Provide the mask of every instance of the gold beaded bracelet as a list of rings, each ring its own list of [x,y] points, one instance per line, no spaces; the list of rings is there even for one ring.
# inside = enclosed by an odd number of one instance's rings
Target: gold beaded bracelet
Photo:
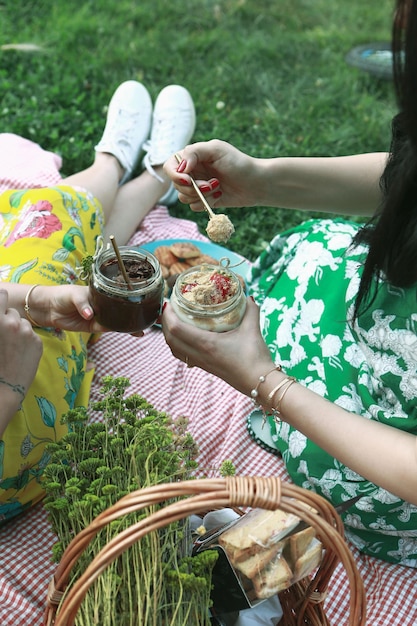
[[[273,399],[276,393],[281,389],[281,393],[279,396],[275,407],[273,407],[268,411],[256,401],[259,395],[259,387],[266,379],[268,375],[275,371],[282,371],[282,366],[278,365],[269,371],[264,375],[259,376],[257,384],[255,388],[251,390],[250,394],[253,403],[256,407],[261,409],[263,413],[262,429],[265,424],[268,415],[271,415],[277,423],[281,421],[281,411],[280,409],[282,401],[287,391],[291,385],[297,381],[295,377],[290,376],[286,376],[279,384],[274,387],[268,395],[268,400],[273,404]]]
[[[259,376],[257,384],[255,388],[251,390],[250,395],[252,399],[252,402],[257,406],[259,406],[257,400],[258,395],[259,397],[259,387],[266,379],[268,375],[275,371],[282,371],[282,366],[280,365],[276,365],[269,371],[266,374]]]
[[[40,285],[36,284],[31,286],[26,295],[24,302],[24,309],[26,317],[33,327],[39,327],[39,325],[32,317],[30,313],[29,298],[34,289]]]

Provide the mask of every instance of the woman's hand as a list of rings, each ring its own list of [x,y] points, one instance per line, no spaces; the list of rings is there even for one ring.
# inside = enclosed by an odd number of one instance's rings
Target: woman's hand
[[[164,166],[165,171],[172,180],[179,193],[179,201],[190,205],[191,209],[198,212],[204,210],[203,206],[191,184],[188,174],[193,176],[211,206],[222,207],[236,207],[253,206],[256,202],[256,192],[257,180],[256,165],[258,160],[245,154],[226,142],[219,140],[212,140],[207,142],[201,142],[189,145],[179,152],[182,159],[180,165],[174,155],[167,160]]]
[[[31,324],[20,316],[17,310],[8,307],[8,294],[6,290],[0,289],[0,350],[1,354],[0,365],[0,438],[10,420],[18,409],[35,376],[43,350],[42,341],[32,329]]]
[[[174,356],[183,361],[187,361],[189,366],[197,366],[219,377],[244,394],[249,395],[251,390],[256,386],[259,376],[270,370],[273,365],[269,351],[261,335],[259,323],[259,309],[252,299],[248,297],[246,310],[243,320],[238,328],[224,333],[219,333],[201,330],[189,324],[181,322],[168,302],[165,308],[161,320],[165,338]]]
[[[94,320],[94,311],[89,300],[89,288],[78,285],[69,285],[60,287],[51,287],[53,290],[50,303],[50,313],[53,327],[64,329],[70,331],[79,331],[93,333],[105,332],[107,329]],[[140,337],[144,335],[143,331],[139,331],[135,333],[129,333],[133,336]]]
[[[48,286],[38,285],[32,292],[30,299],[30,313],[34,320],[40,325],[71,331],[94,333],[106,330],[94,320],[94,312],[89,299],[89,290],[88,286],[76,285]]]

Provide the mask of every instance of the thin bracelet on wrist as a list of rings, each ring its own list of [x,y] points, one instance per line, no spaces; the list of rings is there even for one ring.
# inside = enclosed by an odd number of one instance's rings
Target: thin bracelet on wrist
[[[266,379],[269,375],[270,374],[275,371],[282,371],[282,366],[280,365],[275,365],[272,369],[267,372],[266,374],[259,376],[257,384],[255,388],[251,390],[250,395],[252,399],[252,401],[256,406],[258,405],[257,400],[257,398],[259,394],[259,387]]]
[[[31,294],[36,287],[40,285],[36,284],[30,287],[25,297],[24,304],[24,309],[27,320],[30,322],[33,327],[39,327],[39,325],[33,318],[30,313],[29,299]]]
[[[262,429],[265,424],[268,415],[271,415],[277,423],[281,421],[281,403],[287,391],[291,385],[297,381],[295,377],[291,376],[285,376],[269,393],[267,397],[271,408],[266,409],[265,407],[258,403],[257,399],[259,395],[259,386],[264,383],[267,377],[270,374],[275,371],[282,371],[282,365],[278,365],[271,369],[264,375],[259,376],[257,384],[255,388],[251,390],[250,394],[252,401],[256,407],[262,409],[263,416]],[[281,391],[275,406],[273,400],[276,394],[280,389]]]
[[[3,384],[7,386],[12,389],[13,392],[20,394],[22,399],[19,407],[19,409],[25,397],[26,393],[24,386],[23,386],[19,384],[13,384],[1,377],[0,378],[0,384]]]
[[[274,389],[270,393],[267,398],[272,401],[277,391],[281,388],[281,392],[274,406],[273,405],[272,413],[276,422],[281,421],[281,404],[284,397],[291,385],[297,382],[296,378],[292,376],[288,376]]]

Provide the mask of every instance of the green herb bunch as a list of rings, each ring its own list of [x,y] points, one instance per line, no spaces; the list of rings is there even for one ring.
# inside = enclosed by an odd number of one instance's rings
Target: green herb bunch
[[[140,395],[125,395],[130,380],[108,376],[103,379],[102,398],[87,408],[78,407],[66,413],[63,419],[70,429],[60,442],[48,445],[51,461],[45,470],[43,479],[46,492],[45,505],[58,540],[53,549],[53,560],[59,561],[71,540],[99,514],[125,495],[142,487],[191,478],[196,467],[197,446],[187,430],[187,419],[172,420],[166,413],[159,412]],[[161,530],[150,533],[124,553],[101,574],[89,591],[77,615],[77,626],[87,626],[96,623],[102,626],[161,626],[192,626],[209,624],[211,573],[216,557],[216,553],[208,552],[191,558],[188,525],[186,521],[180,521]],[[112,522],[98,533],[73,569],[74,580],[80,575],[99,551],[111,539],[127,527],[158,509],[161,505],[130,514]]]

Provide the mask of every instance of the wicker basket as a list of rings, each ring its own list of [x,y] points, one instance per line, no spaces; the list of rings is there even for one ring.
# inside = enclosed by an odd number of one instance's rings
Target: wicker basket
[[[320,566],[312,579],[306,578],[279,594],[284,615],[279,625],[288,626],[329,626],[323,607],[329,582],[337,564],[341,561],[346,571],[350,586],[349,626],[360,626],[366,623],[366,603],[363,583],[352,555],[344,539],[342,521],[332,505],[319,495],[282,481],[277,477],[250,477],[246,476],[214,479],[201,479],[158,485],[138,490],[122,498],[114,505],[102,513],[87,527],[76,536],[65,551],[51,582],[48,593],[44,624],[48,626],[72,626],[75,622],[78,609],[89,588],[103,570],[132,545],[148,533],[164,527],[187,516],[225,507],[255,507],[273,510],[278,508],[298,516],[313,526],[324,548],[324,555]],[[71,587],[67,589],[72,567],[99,530],[114,520],[124,515],[173,498],[182,498],[164,507],[123,531],[109,542],[93,560],[85,572]]]

